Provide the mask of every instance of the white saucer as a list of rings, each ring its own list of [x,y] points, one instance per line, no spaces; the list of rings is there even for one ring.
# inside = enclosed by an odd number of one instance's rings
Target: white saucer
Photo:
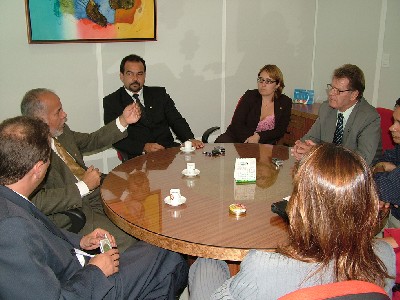
[[[185,176],[190,177],[194,177],[200,174],[200,170],[196,169],[195,168],[195,173],[193,174],[189,174],[187,173],[187,169],[183,169],[181,173]]]
[[[181,196],[181,201],[179,203],[173,202],[170,200],[170,196],[167,196],[164,200],[165,203],[172,206],[178,206],[185,203],[186,202],[186,198],[183,196]]]
[[[180,147],[180,150],[185,153],[189,153],[194,151],[196,148],[194,147],[191,148],[191,150],[187,150],[183,147]]]

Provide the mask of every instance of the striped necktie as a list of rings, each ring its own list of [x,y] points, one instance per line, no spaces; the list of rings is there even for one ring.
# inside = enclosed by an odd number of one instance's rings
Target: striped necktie
[[[144,107],[139,98],[138,94],[133,94],[133,96],[134,102],[138,104],[140,108],[142,113],[144,112]]]
[[[57,139],[53,138],[55,147],[59,155],[60,156],[71,171],[79,180],[82,180],[86,171],[83,167],[78,164],[75,160],[67,151],[58,141]]]
[[[342,144],[343,134],[343,121],[344,117],[342,113],[339,113],[338,116],[336,127],[336,128],[333,139],[333,143],[337,145],[341,145]]]

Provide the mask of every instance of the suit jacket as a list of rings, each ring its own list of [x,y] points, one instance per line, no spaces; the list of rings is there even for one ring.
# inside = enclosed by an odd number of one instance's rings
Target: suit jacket
[[[107,278],[97,266],[89,265],[82,268],[76,256],[70,252],[74,248],[79,248],[80,236],[57,228],[52,222],[31,203],[10,189],[4,186],[0,186],[0,262],[1,266],[0,279],[0,299],[102,299],[114,286],[113,277]]]
[[[343,141],[342,145],[347,148],[355,151],[363,157],[369,165],[373,164],[376,160],[380,158],[382,153],[380,121],[380,117],[375,108],[368,103],[364,98],[361,98],[355,105],[347,121],[343,134]],[[329,106],[329,102],[327,101],[320,106],[318,117],[316,121],[310,129],[308,133],[302,138],[303,141],[309,139],[317,143],[327,142],[332,143],[337,121],[337,110]]]
[[[174,102],[167,93],[164,87],[153,87],[143,86],[143,94],[145,109],[145,119],[143,118],[136,123],[128,126],[128,137],[115,143],[113,147],[128,154],[129,158],[142,154],[145,143],[157,143],[165,147],[172,147],[177,145],[174,141],[170,128],[174,132],[179,140],[183,142],[194,137],[189,125],[176,108]],[[125,107],[133,101],[123,86],[103,99],[104,117],[105,124],[107,124],[120,115]]]
[[[52,150],[51,157],[51,162],[44,180],[34,193],[29,197],[37,208],[47,215],[61,228],[68,226],[68,219],[59,212],[75,208],[79,208],[83,207],[83,202],[96,202],[100,212],[102,210],[99,189],[98,187],[90,194],[82,198],[76,184],[77,180],[63,160]],[[57,139],[62,145],[75,159],[82,167],[86,168],[83,159],[83,154],[101,149],[114,143],[127,135],[126,131],[122,133],[117,127],[115,122],[112,122],[91,134],[72,131],[66,124],[63,133]],[[91,214],[84,210],[87,218],[87,223],[93,222]]]
[[[260,120],[262,100],[262,97],[256,88],[253,90],[247,90],[246,92],[239,101],[234,113],[231,123],[228,127],[226,133],[235,138],[235,142],[239,143],[243,143],[248,137],[253,135]],[[268,144],[272,144],[279,140],[285,134],[290,120],[292,101],[290,98],[283,94],[279,98],[275,100],[274,106],[275,124],[275,129],[259,132],[260,139],[259,143]]]
[[[379,172],[374,174],[374,178],[376,183],[379,196],[380,200],[391,203],[391,204],[400,205],[400,146],[398,143],[394,149],[386,150],[383,155],[382,159],[379,161],[393,163],[397,167],[395,169],[389,172]],[[400,207],[398,208],[391,206],[391,212],[393,216],[400,220]]]

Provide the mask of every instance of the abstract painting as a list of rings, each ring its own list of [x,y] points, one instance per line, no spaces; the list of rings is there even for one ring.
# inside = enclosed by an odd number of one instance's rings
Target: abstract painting
[[[156,5],[155,0],[25,0],[29,43],[51,43],[74,42],[102,42],[156,40]]]

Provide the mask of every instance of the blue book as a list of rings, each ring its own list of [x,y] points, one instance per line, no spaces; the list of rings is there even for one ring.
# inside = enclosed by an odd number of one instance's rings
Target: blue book
[[[309,104],[313,104],[314,102],[314,90],[296,89],[294,91],[293,103]]]

